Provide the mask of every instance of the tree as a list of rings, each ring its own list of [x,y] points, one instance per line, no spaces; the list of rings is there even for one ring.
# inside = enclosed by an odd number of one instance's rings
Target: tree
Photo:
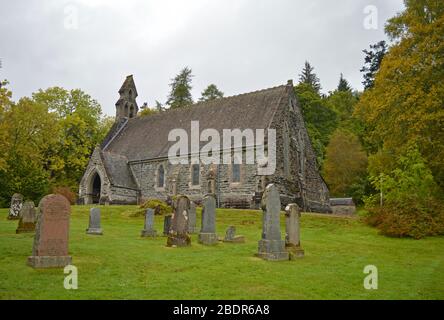
[[[431,171],[427,165],[419,150],[418,146],[412,143],[408,146],[407,151],[398,158],[396,164],[396,168],[389,173],[370,177],[373,185],[379,193],[372,196],[367,199],[366,204],[369,214],[366,219],[367,223],[380,229],[383,234],[391,236],[402,237],[406,236],[413,237],[417,239],[427,236],[444,234],[444,211],[442,202],[438,201],[440,192]],[[384,195],[381,206],[380,194]]]
[[[33,101],[46,107],[47,111],[56,116],[57,122],[61,128],[57,143],[51,146],[46,150],[45,155],[46,162],[45,167],[50,173],[51,179],[51,183],[58,186],[69,186],[74,192],[78,186],[78,182],[82,176],[90,156],[94,149],[101,141],[104,135],[103,130],[100,125],[101,117],[101,106],[87,94],[79,89],[69,91],[63,88],[57,87],[45,89],[32,94]]]
[[[364,80],[362,83],[366,89],[373,87],[374,83],[375,76],[379,69],[383,59],[387,51],[387,45],[385,41],[381,41],[373,45],[370,45],[370,50],[362,50],[365,54],[365,65],[359,70],[363,73]]]
[[[319,79],[313,71],[314,71],[314,67],[312,67],[308,61],[306,61],[303,69],[301,74],[299,76],[299,83],[304,83],[310,85],[318,94],[320,91],[321,87]]]
[[[219,90],[215,84],[210,84],[201,94],[201,99],[200,97],[199,101],[210,101],[219,98],[223,98],[224,94],[224,93]]]
[[[373,87],[364,92],[356,108],[355,113],[364,123],[366,132],[365,139],[367,144],[371,145],[373,150],[369,165],[372,169],[374,175],[396,166],[395,160],[406,151],[411,142],[419,146],[419,150],[432,172],[437,183],[444,189],[444,130],[443,132],[444,114],[443,104],[444,98],[444,56],[444,42],[442,38],[444,31],[444,2],[420,0],[418,1],[405,1],[406,9],[394,18],[390,19],[386,27],[386,32],[395,43],[386,54],[376,75]]]
[[[300,83],[295,88],[295,92],[298,98],[304,118],[308,133],[312,144],[317,156],[318,164],[321,165],[323,161],[325,152],[325,148],[329,142],[330,136],[336,128],[338,124],[336,112],[329,107],[326,99],[320,96],[320,95],[310,84],[304,83]]]
[[[343,92],[351,92],[352,90],[352,89],[347,80],[344,78],[342,72],[340,75],[340,78],[337,90]]]
[[[193,101],[191,93],[192,86],[191,85],[193,75],[191,68],[186,67],[181,70],[179,74],[174,78],[170,84],[171,89],[170,93],[168,97],[167,104],[173,109],[185,107],[189,105],[193,104]]]
[[[349,196],[353,185],[357,183],[366,175],[367,161],[367,156],[358,139],[355,135],[342,129],[339,129],[334,132],[326,149],[326,156],[324,164],[324,177],[329,187],[330,192],[332,195],[342,197]]]

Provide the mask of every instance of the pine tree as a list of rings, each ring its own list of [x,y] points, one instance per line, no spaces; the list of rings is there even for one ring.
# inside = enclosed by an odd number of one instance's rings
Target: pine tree
[[[201,99],[200,97],[199,101],[210,101],[219,98],[223,98],[224,94],[224,93],[219,90],[215,84],[210,84],[201,94]]]
[[[193,104],[193,101],[191,93],[192,86],[191,85],[193,75],[191,68],[186,67],[181,70],[179,74],[174,78],[170,84],[171,90],[166,104],[170,106],[173,109],[184,107]]]
[[[351,92],[352,90],[352,89],[347,80],[344,78],[342,73],[341,72],[340,77],[339,84],[337,90],[343,92]]]
[[[320,81],[319,79],[313,71],[314,71],[314,66],[313,68],[307,60],[301,74],[299,76],[299,83],[305,83],[311,86],[315,91],[319,93],[321,88]]]
[[[381,41],[373,45],[370,45],[370,50],[362,50],[366,54],[365,58],[365,62],[364,66],[360,70],[360,72],[363,72],[364,81],[362,83],[366,89],[373,87],[376,73],[377,73],[380,67],[382,61],[384,57],[387,52],[388,47],[385,41]]]

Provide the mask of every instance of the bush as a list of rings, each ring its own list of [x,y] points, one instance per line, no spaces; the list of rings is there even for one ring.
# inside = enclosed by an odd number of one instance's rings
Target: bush
[[[412,201],[407,203],[396,203],[392,202],[381,207],[376,206],[368,209],[368,213],[365,220],[368,224],[377,228],[385,235],[393,237],[410,237],[418,239],[428,236],[440,235],[444,234],[444,212],[442,203],[434,199],[428,199],[428,206],[423,206],[416,201]]]
[[[142,209],[154,209],[155,216],[156,215],[165,215],[169,214],[173,212],[173,208],[163,201],[158,199],[150,199],[142,204],[140,207]]]
[[[413,146],[408,149],[405,156],[400,157],[396,169],[392,171],[390,175],[384,175],[382,174],[378,177],[371,177],[372,184],[378,190],[382,190],[384,195],[383,204],[381,207],[378,203],[378,196],[374,195],[366,199],[366,206],[368,213],[365,219],[367,223],[381,230],[381,233],[389,236],[400,237],[412,237],[417,239],[429,236],[444,234],[444,212],[442,200],[439,200],[439,190],[431,172],[425,163],[417,147]]]
[[[72,205],[76,204],[77,198],[77,194],[74,192],[68,187],[62,186],[58,186],[60,187],[53,187],[52,189],[52,193],[54,194],[58,194],[62,195],[66,197],[70,203]]]

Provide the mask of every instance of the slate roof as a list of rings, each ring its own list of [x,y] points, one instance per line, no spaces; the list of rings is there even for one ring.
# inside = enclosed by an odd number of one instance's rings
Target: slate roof
[[[168,142],[168,135],[171,130],[177,128],[186,129],[190,138],[190,131],[191,121],[200,121],[200,132],[207,128],[217,129],[222,136],[222,129],[264,129],[268,128],[282,99],[288,97],[287,84],[276,87],[230,97],[222,98],[211,101],[198,103],[188,107],[165,111],[154,115],[129,119],[124,128],[112,140],[105,149],[108,153],[125,156],[128,161],[145,160],[167,157],[169,149],[175,142]]]
[[[101,156],[107,175],[110,180],[112,185],[125,188],[136,189],[138,188],[133,178],[132,173],[128,165],[128,160],[125,156],[104,151],[102,151]]]

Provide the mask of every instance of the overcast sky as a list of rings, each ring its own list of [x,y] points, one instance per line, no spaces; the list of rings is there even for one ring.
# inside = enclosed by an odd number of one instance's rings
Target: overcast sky
[[[133,74],[139,94],[138,104],[145,102],[153,106],[156,99],[164,103],[168,94],[170,80],[182,67],[189,66],[193,71],[193,96],[196,101],[202,91],[209,83],[215,83],[227,96],[266,88],[286,83],[288,79],[297,80],[305,60],[309,60],[315,68],[324,92],[335,89],[341,71],[355,89],[362,89],[360,69],[363,64],[363,49],[385,37],[383,27],[387,19],[403,9],[402,0],[272,0],[162,0],[151,1],[89,0],[67,1],[33,0],[0,0],[0,58],[2,62],[0,78],[10,80],[14,101],[39,89],[58,85],[68,89],[80,88],[98,100],[106,114],[115,115],[114,105],[118,98],[118,89],[127,75]],[[363,13],[370,4],[378,9],[377,30],[365,28],[363,23],[370,13]]]

